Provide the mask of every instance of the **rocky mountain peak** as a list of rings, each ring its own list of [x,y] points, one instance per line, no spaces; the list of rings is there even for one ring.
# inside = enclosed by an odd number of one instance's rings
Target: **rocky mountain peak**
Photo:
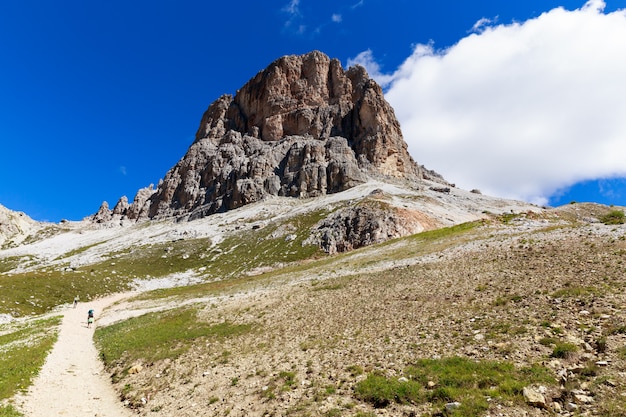
[[[376,175],[415,181],[426,178],[444,181],[438,175],[417,165],[409,155],[398,122],[390,105],[385,101],[381,87],[359,66],[344,70],[339,61],[317,51],[302,55],[285,56],[275,61],[245,84],[234,96],[224,95],[211,104],[203,116],[194,141],[183,158],[170,170],[156,189],[145,192],[130,205],[120,200],[111,216],[123,215],[130,219],[187,216],[197,218],[257,201],[268,195],[310,197],[346,190]],[[102,221],[101,209],[98,214],[98,221]]]
[[[0,204],[0,246],[7,247],[19,244],[25,240],[28,236],[39,228],[39,223],[31,218],[23,212],[12,211]]]

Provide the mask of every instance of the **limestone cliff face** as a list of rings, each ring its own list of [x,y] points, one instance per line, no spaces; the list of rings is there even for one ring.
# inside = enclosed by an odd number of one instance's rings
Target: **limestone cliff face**
[[[195,218],[239,207],[259,200],[267,195],[310,197],[342,191],[366,180],[370,176],[384,176],[417,180],[434,175],[415,163],[409,155],[393,110],[383,97],[382,89],[370,78],[362,67],[354,67],[344,71],[339,61],[315,51],[304,55],[282,57],[260,72],[240,89],[235,96],[225,95],[211,104],[203,116],[194,142],[185,155],[168,173],[156,189],[144,194],[129,205],[127,201],[118,202],[115,213],[122,211],[128,219],[186,216]]]
[[[5,248],[19,245],[21,243],[31,235],[37,233],[38,230],[43,227],[40,223],[30,218],[29,216],[22,212],[13,211],[1,205],[0,206],[0,246],[5,247]]]

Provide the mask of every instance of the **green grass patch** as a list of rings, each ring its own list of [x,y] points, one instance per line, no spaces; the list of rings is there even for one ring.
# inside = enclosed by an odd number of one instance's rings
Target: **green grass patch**
[[[7,328],[6,333],[0,335],[0,400],[10,398],[18,392],[25,390],[29,387],[43,364],[47,355],[57,339],[57,330],[61,320],[60,316],[51,318],[35,320],[21,324],[19,329]]]
[[[338,290],[342,289],[346,287],[346,282],[349,278],[342,277],[344,278],[338,279],[319,281],[315,280],[311,282],[312,290],[315,291]]]
[[[284,237],[272,238],[277,227],[271,226],[261,229],[244,232],[221,243],[219,247],[207,248],[204,263],[205,273],[221,280],[190,286],[156,290],[139,296],[138,299],[157,299],[171,297],[185,298],[238,291],[284,277],[288,279],[300,273],[315,274],[321,271],[332,270],[337,266],[346,267],[352,262],[352,258],[362,253],[373,251],[371,246],[331,256],[324,255],[315,245],[302,248],[302,242],[310,235],[310,228],[328,213],[320,211],[298,219],[298,224],[295,220],[290,223],[293,234],[298,235],[295,240],[288,242]],[[375,251],[369,259],[373,262],[392,259],[402,259],[424,253],[435,252],[458,242],[456,238],[461,235],[471,239],[471,231],[482,225],[482,221],[477,221],[425,232],[375,245]],[[284,261],[290,261],[286,265],[255,276],[241,274],[258,266],[271,266]],[[335,280],[333,284],[316,284],[320,290],[338,290],[344,282]],[[403,240],[409,243],[397,248],[394,243]],[[296,253],[286,255],[280,252],[288,251],[291,246]],[[263,251],[264,244],[272,246],[271,252]],[[249,259],[250,253],[256,254],[256,262]],[[251,238],[250,243],[243,244],[247,235]],[[355,267],[360,267],[362,263],[360,259]],[[275,257],[270,253],[279,253]]]
[[[502,223],[507,224],[511,222],[513,220],[520,217],[521,215],[517,213],[504,213],[500,215],[499,214],[498,218]]]
[[[38,229],[36,233],[29,235],[22,241],[19,244],[12,240],[5,241],[0,248],[3,250],[16,247],[20,245],[26,245],[34,243],[54,236],[63,233],[65,233],[69,230],[64,228],[57,225],[51,224],[51,225]],[[9,219],[9,223],[15,222],[13,220]]]
[[[393,402],[405,404],[405,403],[418,404],[426,401],[426,394],[422,384],[420,382],[411,380],[405,381],[401,381],[397,378],[389,378],[385,376],[374,373],[370,373],[365,380],[358,383],[355,388],[355,393],[358,399],[371,403],[378,408],[385,407]]]
[[[175,358],[187,352],[196,339],[205,337],[218,338],[232,337],[247,333],[253,330],[255,326],[251,324],[236,324],[228,322],[213,324],[201,321],[197,316],[197,309],[187,307],[164,312],[151,313],[109,326],[97,329],[94,337],[105,365],[110,366],[123,362],[129,363],[138,360],[149,362],[170,358]]]
[[[489,407],[486,397],[492,398],[496,403],[523,403],[522,391],[524,386],[535,383],[549,383],[554,382],[548,370],[537,365],[518,369],[512,363],[491,361],[473,361],[459,356],[441,359],[424,359],[409,367],[404,372],[406,380],[388,377],[372,373],[364,380],[356,384],[355,393],[357,397],[378,407],[385,407],[393,402],[398,403],[420,404],[431,402],[438,408],[442,408],[447,402],[459,401],[462,405],[451,413],[455,416],[478,416],[485,412]]]
[[[590,286],[585,287],[576,285],[570,285],[562,288],[554,292],[552,295],[553,298],[578,298],[587,296],[598,295],[599,291],[596,287]]]
[[[555,358],[567,358],[571,356],[578,351],[578,347],[574,344],[565,342],[557,342],[554,347],[551,356]]]
[[[481,221],[473,221],[451,226],[423,232],[411,236],[407,239],[420,242],[431,242],[464,234],[475,229],[484,223]]]
[[[558,339],[557,339],[553,337],[543,337],[539,340],[539,344],[540,344],[547,347],[554,345],[555,345],[559,342]]]
[[[0,259],[0,273],[8,272],[16,268],[21,264],[29,263],[33,258],[28,255],[24,256],[17,256],[7,257]]]
[[[617,225],[624,224],[625,220],[625,215],[623,211],[619,210],[614,210],[600,217],[599,220],[603,223],[607,225]]]
[[[115,261],[114,269],[120,274],[133,277],[160,277],[179,272],[202,268],[204,275],[210,278],[232,278],[257,268],[289,263],[311,258],[322,253],[316,245],[303,245],[303,241],[309,236],[311,227],[327,214],[324,210],[292,218],[282,224],[272,224],[258,228],[246,228],[229,235],[221,242],[214,247],[210,239],[179,239],[169,242],[143,246],[113,254]],[[92,266],[94,270],[111,269],[109,260]]]
[[[22,414],[16,410],[11,404],[4,406],[0,406],[0,417],[23,417],[23,414]]]
[[[297,387],[297,381],[295,372],[287,371],[281,371],[278,375],[272,378],[266,386],[261,392],[261,396],[269,400],[272,400],[276,398],[278,392],[284,392],[292,390]]]
[[[626,325],[622,324],[612,324],[607,330],[607,334],[611,335],[622,334],[626,334]]]
[[[57,260],[69,258],[73,256],[78,255],[98,246],[106,243],[107,241],[105,240],[100,242],[89,245],[84,246],[67,252],[58,257]]]
[[[282,224],[273,224],[257,229],[247,228],[232,234],[214,247],[210,239],[179,239],[163,243],[137,246],[106,254],[106,260],[70,271],[65,271],[62,266],[56,266],[57,270],[41,270],[34,272],[0,276],[0,314],[5,313],[18,317],[46,312],[58,305],[71,302],[76,294],[84,301],[111,293],[127,291],[130,283],[136,279],[158,278],[172,274],[192,270],[200,270],[209,279],[237,278],[256,268],[288,264],[323,255],[317,246],[301,244],[309,236],[311,227],[326,215],[327,211],[318,211],[290,219]],[[10,271],[19,264],[31,260],[26,258],[11,258],[0,261],[0,271]],[[80,248],[62,255],[60,260],[91,250],[97,244]],[[202,286],[195,289],[203,292]],[[280,228],[284,230],[280,233],[276,231]]]
[[[46,313],[56,306],[71,302],[77,294],[83,302],[97,297],[127,290],[129,281],[119,276],[83,271],[41,271],[0,276],[0,314],[10,314],[14,317],[20,317]]]

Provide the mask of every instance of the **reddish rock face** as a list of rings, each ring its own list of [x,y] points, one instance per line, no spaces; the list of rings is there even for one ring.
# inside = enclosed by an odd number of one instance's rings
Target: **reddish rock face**
[[[384,174],[398,177],[419,176],[419,169],[409,156],[397,121],[392,108],[383,98],[382,89],[370,78],[362,67],[354,67],[345,72],[338,60],[329,58],[320,52],[315,51],[302,56],[287,56],[279,59],[257,75],[239,90],[230,106],[228,114],[233,123],[232,128],[240,132],[259,132],[259,138],[265,141],[276,141],[288,136],[308,136],[320,140],[327,140],[333,136],[346,137],[356,155],[363,156],[374,168]],[[202,125],[197,140],[202,137]]]
[[[315,51],[301,56],[286,56],[277,60],[245,84],[234,97],[226,95],[213,102],[203,116],[194,142],[185,155],[168,173],[149,198],[136,199],[126,210],[128,218],[155,218],[187,215],[194,218],[234,208],[257,201],[267,195],[309,197],[342,191],[367,180],[370,175],[418,180],[431,173],[418,166],[409,155],[393,110],[383,97],[382,89],[370,78],[362,67],[354,67],[344,71],[339,61]]]

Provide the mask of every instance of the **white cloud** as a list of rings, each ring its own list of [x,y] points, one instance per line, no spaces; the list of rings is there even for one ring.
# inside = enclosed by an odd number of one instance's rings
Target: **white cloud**
[[[305,28],[302,24],[298,24],[298,20],[302,18],[299,7],[300,0],[291,0],[288,4],[284,6],[281,10],[289,16],[284,24],[285,28],[289,28],[294,29],[298,33],[302,33]]]
[[[291,0],[283,9],[283,11],[291,15],[298,15],[300,14],[299,7],[300,0]]]
[[[351,6],[352,10],[353,9],[360,7],[364,5],[364,0],[359,0],[359,1]]]
[[[473,26],[470,32],[481,33],[487,28],[497,22],[497,16],[495,19],[491,19],[483,17],[484,18],[479,19]]]
[[[359,65],[365,68],[371,78],[375,79],[377,83],[384,87],[388,86],[394,79],[394,74],[385,74],[381,72],[379,65],[374,58],[372,51],[369,49],[360,53],[354,58],[348,59],[347,63],[347,67],[353,67],[351,66]]]
[[[382,76],[382,83],[388,86],[386,97],[394,108],[412,155],[419,163],[437,171],[450,181],[466,189],[477,188],[486,194],[521,199],[542,204],[558,190],[584,180],[622,176],[626,176],[626,54],[626,12],[622,10],[604,14],[604,1],[592,0],[579,9],[570,11],[558,7],[526,22],[485,27],[481,24],[482,31],[470,35],[444,51],[436,51],[432,45],[418,45],[397,71],[390,75],[382,74],[370,51],[365,51],[350,62],[362,63],[374,78]]]
[[[337,23],[341,23],[342,21],[342,16],[343,15],[335,13],[337,14],[332,14],[331,19],[333,22]]]

